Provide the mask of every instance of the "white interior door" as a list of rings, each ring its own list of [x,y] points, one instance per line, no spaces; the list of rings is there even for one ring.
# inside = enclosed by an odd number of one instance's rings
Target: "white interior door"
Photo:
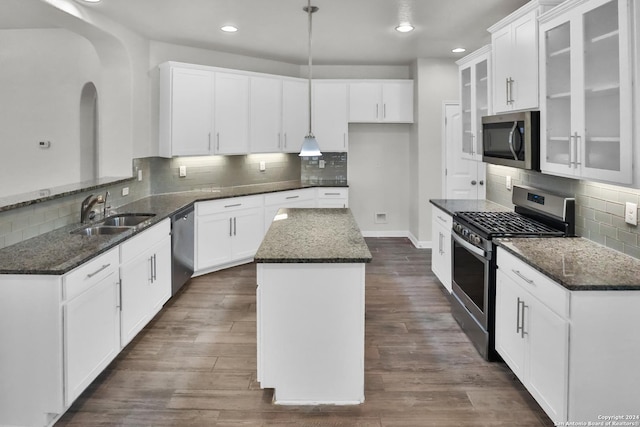
[[[462,159],[461,118],[459,103],[447,102],[444,106],[444,132],[443,151],[445,167],[443,181],[443,196],[448,199],[484,199],[486,194],[485,178],[486,168],[484,163],[473,160]]]

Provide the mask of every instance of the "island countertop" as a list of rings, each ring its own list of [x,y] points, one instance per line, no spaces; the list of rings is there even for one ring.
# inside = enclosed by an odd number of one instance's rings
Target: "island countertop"
[[[256,263],[367,263],[372,260],[372,256],[349,208],[327,208],[323,209],[303,208],[281,208],[278,212],[254,258]]]

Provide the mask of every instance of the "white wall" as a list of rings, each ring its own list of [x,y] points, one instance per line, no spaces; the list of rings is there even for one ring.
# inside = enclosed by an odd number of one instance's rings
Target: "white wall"
[[[81,181],[80,172],[80,102],[82,89],[86,82],[93,82],[97,88],[101,87],[100,61],[93,45],[85,38],[65,29],[30,29],[0,30],[0,43],[2,55],[2,65],[0,69],[0,149],[2,155],[2,166],[0,170],[0,197],[53,187]],[[38,147],[38,141],[51,141],[51,148],[44,149]]]
[[[441,198],[442,178],[442,152],[441,148],[442,140],[442,101],[459,99],[458,76],[458,69],[453,60],[443,59],[418,59],[412,66],[412,70],[415,87],[416,110],[415,115],[417,121],[412,132],[410,152],[412,171],[410,181],[410,233],[421,243],[428,243],[431,238],[431,208],[428,199]]]
[[[409,153],[411,125],[407,124],[350,124],[349,131],[348,179],[350,190],[349,205],[364,236],[406,236],[409,229]],[[375,217],[376,213],[386,213],[386,223],[376,223]]]

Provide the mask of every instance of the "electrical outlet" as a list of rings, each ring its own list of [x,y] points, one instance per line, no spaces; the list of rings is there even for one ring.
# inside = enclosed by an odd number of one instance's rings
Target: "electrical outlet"
[[[318,163],[319,168],[323,169],[323,167],[324,169],[326,164],[325,160],[319,160],[319,165]]]
[[[137,177],[138,181],[142,181],[143,180],[143,176],[142,171],[141,169],[138,169],[137,173]]]
[[[512,180],[511,176],[507,175],[505,185],[506,183],[506,188],[507,190],[511,190],[512,188]]]
[[[186,177],[187,175],[187,171],[186,166],[179,166],[179,177]]]
[[[266,162],[264,161],[260,161],[259,164],[259,170],[261,171],[265,171],[266,169]]]
[[[632,225],[637,225],[637,217],[638,205],[635,203],[627,202],[625,206],[625,222]]]
[[[121,192],[122,196],[127,196],[129,193],[129,187],[124,187]]]

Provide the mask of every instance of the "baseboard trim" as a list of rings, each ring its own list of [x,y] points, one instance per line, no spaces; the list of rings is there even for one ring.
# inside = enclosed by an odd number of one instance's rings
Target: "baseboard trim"
[[[419,241],[411,232],[407,231],[400,231],[396,230],[386,231],[369,231],[365,230],[360,233],[365,237],[369,237],[373,238],[380,237],[399,237],[408,238],[415,247],[419,249],[428,249],[432,247],[432,242],[428,241]]]

